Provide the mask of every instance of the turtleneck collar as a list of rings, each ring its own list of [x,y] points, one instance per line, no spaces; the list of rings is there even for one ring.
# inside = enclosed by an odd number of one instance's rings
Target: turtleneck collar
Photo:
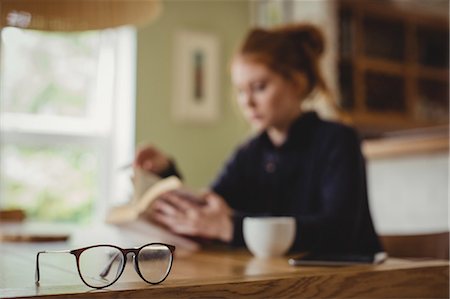
[[[275,146],[271,141],[266,131],[260,134],[259,138],[262,142],[267,143],[268,146],[282,150],[296,145],[303,144],[308,140],[313,127],[316,125],[319,118],[315,112],[305,112],[300,115],[291,125],[288,131],[287,137],[284,143],[279,146]]]

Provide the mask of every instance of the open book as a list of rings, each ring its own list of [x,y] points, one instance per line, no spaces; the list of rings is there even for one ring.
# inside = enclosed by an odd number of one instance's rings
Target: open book
[[[135,187],[135,194],[133,200],[128,204],[113,208],[109,213],[107,217],[107,222],[111,223],[116,224],[133,221],[138,219],[140,215],[144,214],[147,209],[149,208],[153,201],[165,193],[171,191],[181,188],[182,184],[180,180],[176,176],[172,176],[167,178],[154,181],[152,185],[147,188],[140,196]]]
[[[194,201],[201,205],[201,199],[193,192],[184,187],[179,178],[175,176],[171,176],[167,178],[161,178],[155,175],[140,169],[135,169],[134,179],[133,177],[134,192],[133,199],[128,203],[124,205],[112,208],[109,212],[106,218],[106,223],[115,225],[118,228],[124,230],[126,234],[138,239],[148,239],[152,242],[166,242],[185,249],[194,250],[200,246],[197,243],[188,238],[176,235],[153,223],[144,217],[144,215],[154,201],[167,192],[172,191],[182,194],[183,198]]]

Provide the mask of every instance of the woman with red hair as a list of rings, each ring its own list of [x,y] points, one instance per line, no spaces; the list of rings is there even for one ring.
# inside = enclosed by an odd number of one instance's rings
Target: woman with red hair
[[[314,93],[330,94],[319,67],[319,61],[325,49],[323,35],[319,29],[311,25],[298,24],[281,27],[269,30],[255,29],[249,32],[232,61],[231,71],[233,83],[237,90],[237,101],[245,117],[256,130],[257,134],[238,147],[204,197],[205,205],[200,206],[192,203],[175,194],[168,194],[154,203],[151,213],[152,220],[163,225],[175,233],[196,237],[216,239],[238,246],[243,245],[242,226],[243,218],[247,216],[292,216],[296,218],[297,232],[293,250],[300,251],[363,253],[374,253],[380,251],[381,247],[373,226],[368,205],[364,159],[361,152],[358,136],[352,128],[336,122],[324,121],[314,112],[302,110],[302,103]],[[150,145],[137,152],[135,165],[163,176],[177,174],[174,164],[162,153]],[[329,100],[329,107],[336,108]]]

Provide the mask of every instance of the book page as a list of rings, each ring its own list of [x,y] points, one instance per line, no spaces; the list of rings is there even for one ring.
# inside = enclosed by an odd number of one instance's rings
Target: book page
[[[164,242],[178,246],[189,251],[195,250],[199,248],[199,244],[188,238],[174,234],[166,229],[155,224],[145,218],[144,214],[150,207],[153,202],[166,192],[174,191],[180,196],[189,201],[196,204],[203,204],[202,199],[194,192],[186,188],[178,177],[172,176],[162,179],[154,175],[146,177],[141,169],[141,173],[135,173],[135,197],[140,197],[133,199],[130,203],[117,207],[111,209],[106,218],[107,224],[112,224],[123,232],[137,240],[141,240],[144,242]],[[142,193],[145,185],[150,186]]]

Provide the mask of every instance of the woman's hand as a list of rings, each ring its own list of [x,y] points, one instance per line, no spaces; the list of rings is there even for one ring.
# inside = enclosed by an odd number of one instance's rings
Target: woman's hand
[[[218,239],[225,242],[231,241],[233,234],[233,225],[231,219],[231,215],[232,211],[223,198],[212,192],[205,193],[202,197],[206,203],[201,205],[189,201],[181,196],[176,192],[169,192],[157,200],[152,204],[151,219],[156,222],[163,225],[173,232],[178,234],[214,239]]]
[[[160,174],[170,167],[170,161],[168,157],[157,149],[157,148],[152,145],[146,145],[141,147],[137,150],[134,162],[134,167],[142,168],[143,169],[156,174]]]

